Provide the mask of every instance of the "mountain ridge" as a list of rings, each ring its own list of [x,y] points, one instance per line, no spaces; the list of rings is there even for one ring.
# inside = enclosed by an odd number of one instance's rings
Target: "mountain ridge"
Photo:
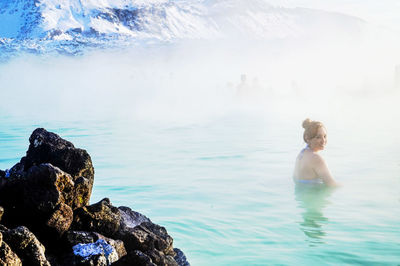
[[[242,39],[271,40],[293,38],[307,38],[324,34],[340,33],[348,36],[361,35],[365,22],[360,19],[342,14],[303,8],[293,8],[275,7],[262,0],[245,1],[241,0],[202,0],[154,1],[104,0],[100,1],[90,0],[83,2],[79,0],[16,0],[0,2],[0,29],[0,46],[15,47],[44,46],[37,51],[68,45],[79,46],[83,44],[115,44],[119,42],[123,44],[157,41],[162,42],[172,42],[184,39],[203,39],[208,40],[237,38]]]

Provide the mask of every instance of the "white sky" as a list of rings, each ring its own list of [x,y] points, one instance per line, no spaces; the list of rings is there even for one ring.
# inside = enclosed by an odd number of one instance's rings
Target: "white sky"
[[[387,27],[393,29],[400,30],[400,0],[265,0],[269,3],[276,6],[289,7],[302,7],[318,9],[337,12],[346,14],[358,17],[379,26]]]

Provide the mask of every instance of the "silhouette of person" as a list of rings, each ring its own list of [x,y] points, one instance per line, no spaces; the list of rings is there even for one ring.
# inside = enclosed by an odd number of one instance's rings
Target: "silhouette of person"
[[[242,74],[241,77],[241,81],[237,87],[237,94],[239,97],[243,97],[247,95],[250,87],[247,81],[247,77],[246,74]]]

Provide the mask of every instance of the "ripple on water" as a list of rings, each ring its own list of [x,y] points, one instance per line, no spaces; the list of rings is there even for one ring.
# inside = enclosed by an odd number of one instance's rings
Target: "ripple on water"
[[[392,139],[396,136],[380,138],[380,142],[371,142],[360,139],[352,144],[352,153],[343,154],[335,151],[335,144],[323,154],[334,166],[333,171],[339,173],[336,178],[345,185],[337,190],[321,189],[297,189],[290,178],[296,152],[304,146],[298,139],[299,132],[293,131],[290,124],[255,120],[250,122],[230,117],[225,121],[185,126],[154,125],[137,121],[123,121],[107,120],[71,122],[49,121],[42,123],[2,116],[0,135],[0,169],[8,168],[15,164],[27,151],[29,134],[38,126],[45,127],[73,142],[75,146],[86,149],[91,156],[95,167],[95,181],[91,203],[96,202],[108,196],[115,206],[125,205],[149,217],[152,221],[165,226],[174,239],[174,245],[184,251],[192,265],[333,265],[348,264],[395,265],[400,261],[399,230],[400,218],[397,214],[400,206],[399,197],[399,175],[400,167],[393,158],[399,158],[399,142]],[[386,156],[381,153],[376,159],[373,153],[365,152],[365,146],[376,150],[394,145]],[[357,149],[364,152],[359,156]]]

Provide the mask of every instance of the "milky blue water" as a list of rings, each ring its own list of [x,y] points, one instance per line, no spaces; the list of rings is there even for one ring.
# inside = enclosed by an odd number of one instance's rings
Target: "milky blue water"
[[[154,222],[165,226],[174,239],[174,245],[184,251],[192,265],[398,265],[400,261],[400,145],[398,116],[388,112],[379,119],[354,115],[349,112],[344,116],[331,115],[331,120],[326,119],[329,137],[328,149],[322,152],[336,178],[343,186],[336,189],[312,187],[295,187],[291,179],[294,160],[299,150],[303,147],[301,125],[302,114],[290,116],[271,111],[262,113],[235,111],[191,122],[159,121],[113,117],[104,118],[100,116],[88,119],[83,115],[74,119],[62,120],[29,116],[7,114],[7,110],[3,110],[0,119],[0,169],[8,168],[15,164],[28,148],[28,136],[37,127],[44,127],[71,141],[78,147],[86,149],[92,158],[95,169],[95,181],[91,203],[96,202],[104,197],[109,197],[115,206],[125,205],[148,216]]]
[[[6,43],[0,49],[0,105],[0,169],[10,168],[26,153],[30,133],[37,127],[44,127],[88,151],[96,168],[91,204],[107,196],[115,206],[127,206],[148,216],[152,221],[165,227],[174,240],[174,246],[183,250],[191,265],[400,265],[400,108],[400,76],[394,72],[400,61],[397,34],[387,29],[366,28],[361,32],[353,32],[366,23],[338,14],[329,14],[330,19],[318,11],[295,8],[264,12],[269,5],[264,1],[236,1],[202,1],[206,6],[188,4],[181,12],[168,2],[172,14],[161,14],[160,27],[148,28],[148,37],[154,40],[126,49],[87,53],[73,58],[49,55],[36,56],[13,53],[15,47]],[[328,146],[322,154],[341,187],[334,189],[322,187],[295,187],[292,176],[295,158],[303,146],[301,123],[306,117],[322,120],[328,129]],[[398,28],[393,24],[398,15],[392,4],[366,4],[359,8],[334,4],[342,1],[277,1],[267,1],[274,5],[308,7],[360,16],[365,21]],[[235,92],[243,74],[247,74],[247,88],[256,81],[264,93],[239,98]],[[28,40],[21,50],[42,51],[41,41]],[[228,38],[205,42],[202,36],[214,36],[214,29]],[[64,51],[63,47],[45,40],[45,49]],[[81,48],[73,44],[67,51]],[[397,77],[397,92],[393,87]],[[183,36],[194,36],[187,41]]]

